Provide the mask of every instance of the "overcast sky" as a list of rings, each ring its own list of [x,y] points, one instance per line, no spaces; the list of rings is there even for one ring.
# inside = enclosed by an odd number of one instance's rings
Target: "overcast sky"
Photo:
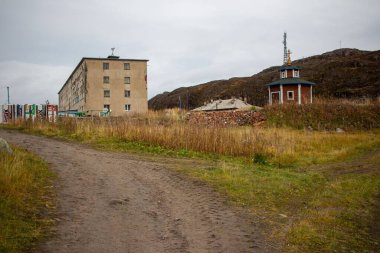
[[[11,103],[44,103],[47,99],[52,103],[57,103],[59,90],[82,57],[105,57],[109,55],[112,47],[116,47],[115,54],[123,58],[149,59],[148,68],[148,97],[180,87],[193,85],[217,79],[226,79],[237,76],[250,76],[268,67],[281,64],[283,51],[282,38],[284,30],[288,33],[288,45],[296,59],[326,52],[339,48],[341,40],[342,47],[356,48],[364,50],[380,50],[380,0],[284,0],[236,0],[232,1],[218,0],[87,0],[0,0],[0,103],[6,103],[6,86],[10,86]]]

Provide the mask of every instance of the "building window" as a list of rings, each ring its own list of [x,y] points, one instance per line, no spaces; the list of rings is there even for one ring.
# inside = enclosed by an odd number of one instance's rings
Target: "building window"
[[[103,83],[109,83],[109,76],[104,76],[103,79]]]
[[[130,84],[130,77],[124,77],[124,83],[126,84]]]
[[[130,70],[130,63],[124,63],[124,70]]]
[[[110,97],[110,90],[104,90],[104,97]]]
[[[294,91],[287,91],[287,99],[290,100],[294,100]]]
[[[109,63],[103,63],[103,70],[108,70],[109,68]]]
[[[125,90],[125,97],[130,97],[130,90]]]
[[[104,107],[103,107],[105,111],[106,109],[108,113],[110,110],[110,105],[108,104],[104,104]]]
[[[124,107],[125,111],[130,111],[131,109],[131,105],[129,104],[125,104],[125,109]]]
[[[296,70],[294,72],[294,77],[299,77],[299,72],[300,71]]]
[[[286,78],[287,77],[286,73],[286,69],[285,71],[282,71],[281,74],[281,78]]]

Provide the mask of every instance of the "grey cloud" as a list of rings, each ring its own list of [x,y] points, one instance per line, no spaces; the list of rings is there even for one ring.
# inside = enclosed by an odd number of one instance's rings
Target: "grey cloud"
[[[20,100],[44,100],[47,95],[51,101],[57,101],[56,93],[82,57],[103,57],[110,53],[109,48],[115,46],[117,55],[128,58],[148,58],[149,98],[166,90],[171,90],[184,85],[192,85],[213,80],[238,76],[249,76],[267,67],[280,64],[282,57],[282,33],[286,30],[289,35],[289,46],[294,53],[293,58],[300,58],[336,49],[341,39],[343,47],[355,47],[360,49],[377,50],[380,43],[379,27],[380,17],[377,13],[380,8],[380,2],[376,0],[364,0],[360,2],[352,0],[286,1],[275,0],[265,1],[239,0],[233,2],[224,0],[160,0],[130,1],[120,0],[110,1],[90,0],[64,1],[40,0],[29,1],[13,0],[1,0],[0,5],[0,30],[2,37],[0,44],[0,58],[1,66],[10,64],[16,68],[7,68],[7,72],[0,70],[0,87],[6,82],[11,83],[15,90],[20,88],[33,94],[33,98],[24,95]],[[33,73],[32,69],[40,71],[39,75]],[[45,93],[31,93],[38,89]]]
[[[71,71],[71,68],[67,66],[54,66],[34,64],[12,61],[7,62],[0,62],[0,75],[1,79],[0,88],[0,104],[7,102],[6,86],[10,86],[10,102],[22,104],[27,103],[36,103],[34,104],[44,103],[47,99],[52,103],[58,103],[57,92],[61,87],[63,79],[67,78]]]

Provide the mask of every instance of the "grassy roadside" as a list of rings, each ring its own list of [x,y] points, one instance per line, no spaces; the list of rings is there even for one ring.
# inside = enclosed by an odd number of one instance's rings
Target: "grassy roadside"
[[[236,165],[226,164],[213,168],[179,169],[182,172],[206,181],[229,196],[238,203],[249,208],[269,226],[267,233],[274,244],[281,248],[283,252],[375,252],[374,249],[379,241],[370,233],[370,229],[376,209],[376,196],[380,191],[380,178],[379,163],[374,161],[361,161],[353,160],[348,163],[337,163],[333,166],[325,168],[319,165],[304,169],[286,168],[278,168],[268,165]],[[353,167],[351,171],[345,171],[342,166],[350,166],[351,162]],[[380,156],[380,149],[375,153]],[[280,240],[281,245],[277,245]]]
[[[43,238],[47,232],[47,228],[54,223],[49,215],[54,207],[52,182],[54,175],[48,168],[46,163],[37,156],[17,147],[12,147],[14,152],[12,155],[0,153],[0,246],[0,252],[6,252],[13,253],[24,252],[34,247],[37,241]]]
[[[259,216],[268,227],[267,236],[276,244],[285,252],[373,252],[376,242],[370,232],[370,225],[374,219],[375,197],[380,191],[379,157],[380,151],[380,132],[376,130],[365,132],[352,132],[341,134],[330,132],[306,132],[301,130],[281,129],[261,129],[260,145],[268,145],[261,150],[269,150],[272,146],[272,135],[284,140],[276,142],[277,150],[270,153],[258,153],[252,152],[252,156],[230,156],[214,153],[207,153],[181,148],[175,149],[146,142],[119,138],[107,131],[95,129],[91,126],[85,131],[81,128],[74,127],[70,130],[51,125],[39,125],[35,127],[21,128],[26,132],[86,143],[102,149],[117,151],[130,151],[146,154],[215,159],[220,160],[214,168],[178,168],[179,171],[207,182],[239,204],[248,208]],[[245,130],[244,128],[231,129],[232,133]],[[94,133],[89,136],[86,131]]]

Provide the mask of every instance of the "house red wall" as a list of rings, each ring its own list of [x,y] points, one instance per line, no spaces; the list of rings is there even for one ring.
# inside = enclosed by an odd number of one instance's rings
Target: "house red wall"
[[[284,85],[283,88],[283,102],[286,103],[298,103],[298,85]],[[310,86],[302,85],[301,86],[301,104],[306,104],[310,103]],[[287,91],[294,91],[294,100],[288,100],[287,97]]]
[[[310,86],[301,86],[301,102],[302,104],[306,104],[310,103]]]
[[[270,94],[272,97],[272,104],[276,104],[280,103],[280,98],[278,95],[278,101],[274,101],[274,99],[272,95],[272,92],[279,92],[280,90],[280,86],[271,86],[270,89],[271,94]]]
[[[287,86],[283,86],[283,102],[286,103],[298,103],[298,85],[291,85]],[[293,91],[294,93],[294,100],[288,100],[287,93],[289,91]]]
[[[283,103],[294,103],[298,104],[298,84],[294,84],[296,85],[283,85]],[[301,86],[301,104],[306,104],[310,103],[310,86],[302,85]],[[280,87],[279,85],[277,86],[271,86],[270,89],[271,92],[276,92],[280,91]],[[294,95],[294,100],[288,100],[287,93],[289,91],[293,91]]]

